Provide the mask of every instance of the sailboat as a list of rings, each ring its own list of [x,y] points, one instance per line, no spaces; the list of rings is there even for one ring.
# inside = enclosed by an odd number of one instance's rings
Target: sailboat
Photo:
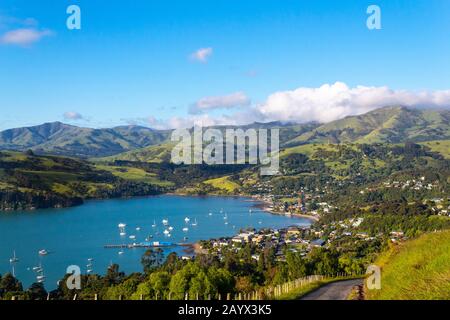
[[[195,219],[193,223],[191,225],[195,227],[196,225],[197,227],[197,220]]]
[[[88,259],[89,263],[86,265],[87,269],[87,272],[88,274],[93,272],[93,265],[91,261],[91,260]]]
[[[163,219],[162,221],[163,225],[166,225],[164,226],[168,225],[169,222],[168,219]]]
[[[14,257],[10,258],[9,262],[10,260],[10,263],[15,263],[19,261],[20,260],[16,257],[16,253],[14,249],[13,256]]]
[[[167,230],[164,230],[163,234],[164,232],[164,235],[168,236],[170,233],[170,231],[166,229]]]
[[[185,223],[189,223],[190,219],[190,218],[187,217],[184,219]]]
[[[39,255],[43,256],[48,255],[48,251],[44,249],[38,251]]]
[[[122,237],[126,236],[126,230],[125,232],[126,224],[122,223],[119,223],[118,225],[120,232],[120,236]]]
[[[156,222],[155,219],[152,225],[153,229],[154,228],[158,225],[156,225]]]

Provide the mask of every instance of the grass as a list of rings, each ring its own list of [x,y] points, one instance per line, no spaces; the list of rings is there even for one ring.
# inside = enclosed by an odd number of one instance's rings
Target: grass
[[[153,173],[149,173],[144,170],[139,168],[127,167],[110,166],[102,165],[96,165],[97,169],[111,172],[113,175],[126,180],[137,182],[142,182],[162,186],[171,186],[173,183],[166,181],[162,181],[158,179],[157,175]]]
[[[439,140],[441,141],[436,141],[422,142],[421,144],[426,146],[428,147],[433,151],[441,154],[444,158],[449,159],[450,159],[450,140]]]
[[[226,191],[231,193],[234,192],[240,188],[240,185],[234,182],[229,179],[229,176],[225,176],[223,177],[217,178],[204,181],[204,183],[210,185],[215,188],[218,189]]]
[[[397,245],[393,247],[379,258],[375,264],[381,267],[381,290],[367,290],[367,298],[374,300],[421,300],[450,299],[450,230],[432,233],[423,235],[416,239]]]

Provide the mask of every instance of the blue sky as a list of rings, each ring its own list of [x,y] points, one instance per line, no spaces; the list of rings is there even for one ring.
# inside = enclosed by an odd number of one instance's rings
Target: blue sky
[[[441,90],[445,96],[443,103],[439,93],[429,100],[439,106],[447,107],[450,85],[450,0],[333,1],[217,0],[204,1],[140,0],[127,1],[25,0],[2,0],[0,6],[0,56],[0,129],[57,121],[63,121],[84,126],[101,127],[132,123],[161,126],[174,117],[181,119],[202,117],[251,120],[254,112],[256,120],[298,120],[311,112],[318,115],[307,120],[334,120],[318,114],[336,105],[333,86],[317,91],[297,91],[292,102],[285,99],[289,92],[298,88],[319,88],[324,84],[345,83],[338,104],[362,93],[355,86],[382,87],[397,91],[386,100],[386,90],[381,90],[383,96],[375,101],[412,101],[402,97],[406,94],[413,94],[413,105],[428,102],[423,96]],[[82,15],[82,30],[66,29],[66,8],[72,4],[80,5]],[[366,26],[366,9],[371,3],[381,7],[382,30],[369,30]],[[8,43],[5,36],[18,29],[31,29],[40,35],[29,43]],[[328,114],[338,117],[373,108],[374,103],[364,106],[365,96],[343,110]],[[204,61],[198,61],[191,57],[198,50],[207,48],[211,51]],[[203,101],[206,108],[202,115],[193,115],[188,112]],[[302,109],[305,95],[314,102],[314,110]],[[283,108],[303,110],[286,117]],[[279,100],[270,98],[275,92],[286,92]],[[280,103],[279,112],[268,100]],[[418,97],[411,92],[426,92]]]

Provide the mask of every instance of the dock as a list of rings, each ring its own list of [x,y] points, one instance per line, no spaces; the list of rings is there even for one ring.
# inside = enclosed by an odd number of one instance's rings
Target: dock
[[[140,242],[142,243],[124,244],[110,244],[104,245],[105,250],[106,249],[124,249],[145,248],[152,248],[171,247],[180,246],[189,247],[194,245],[190,243],[182,243],[160,242]]]

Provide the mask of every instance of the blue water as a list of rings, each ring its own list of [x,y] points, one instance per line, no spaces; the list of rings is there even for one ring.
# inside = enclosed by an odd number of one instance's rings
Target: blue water
[[[119,249],[105,249],[103,245],[139,242],[144,241],[148,235],[154,235],[152,241],[182,242],[184,237],[188,237],[187,242],[191,243],[203,239],[217,238],[223,236],[231,236],[238,233],[240,228],[247,227],[261,228],[266,227],[278,228],[293,225],[309,225],[309,220],[272,215],[254,207],[255,203],[245,198],[221,197],[187,197],[166,195],[164,196],[115,200],[91,201],[81,206],[63,209],[51,209],[28,212],[0,213],[0,273],[12,272],[13,265],[9,261],[15,249],[19,262],[14,265],[14,273],[26,287],[36,281],[36,275],[32,268],[41,264],[46,278],[45,285],[47,289],[54,289],[58,280],[63,277],[69,265],[77,265],[86,273],[88,258],[93,258],[93,272],[103,274],[110,263],[118,263],[121,269],[127,273],[143,271],[139,260],[146,249],[125,249],[122,255],[118,255]],[[167,218],[174,229],[169,239],[163,235],[164,227],[161,220]],[[186,226],[184,217],[189,217],[192,223],[196,218],[198,226],[189,226],[187,234],[181,230]],[[126,238],[119,235],[118,223],[126,223]],[[39,256],[38,251],[42,249],[49,251],[47,256]],[[167,249],[183,254],[182,247]],[[225,225],[224,213],[228,216],[229,225]],[[137,240],[130,240],[128,235],[135,235]],[[157,228],[151,227],[155,219]],[[136,227],[140,227],[141,231],[136,231]]]

